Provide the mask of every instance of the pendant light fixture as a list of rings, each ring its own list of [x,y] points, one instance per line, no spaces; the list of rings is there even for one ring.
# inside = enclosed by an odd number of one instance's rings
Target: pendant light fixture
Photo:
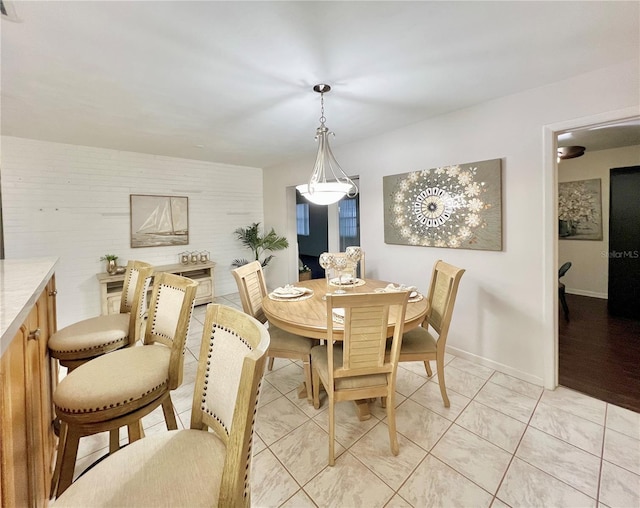
[[[330,91],[331,87],[326,84],[318,84],[313,87],[314,91],[321,94],[321,110],[320,125],[316,131],[316,139],[318,143],[318,151],[314,167],[308,184],[298,185],[297,190],[310,202],[321,205],[327,205],[335,203],[346,196],[355,197],[358,192],[357,186],[345,173],[335,158],[330,147],[328,136],[335,134],[329,131],[325,124],[326,119],[324,115],[324,94]],[[328,175],[331,181],[326,181]]]

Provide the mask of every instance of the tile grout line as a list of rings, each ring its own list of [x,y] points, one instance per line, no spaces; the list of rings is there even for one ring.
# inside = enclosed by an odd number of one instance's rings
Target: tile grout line
[[[596,506],[599,506],[600,502],[601,487],[602,479],[602,474],[604,459],[605,448],[605,444],[607,436],[607,419],[609,407],[608,402],[605,406],[604,425],[601,447],[600,461],[598,475],[598,481],[596,493]]]
[[[502,502],[504,502],[497,495],[500,490],[509,471],[511,466],[516,458],[516,454],[529,427],[532,419],[538,406],[541,402],[542,397],[544,393],[544,387],[538,398],[524,429],[512,454],[508,464],[499,483],[494,496],[494,500],[497,499]]]

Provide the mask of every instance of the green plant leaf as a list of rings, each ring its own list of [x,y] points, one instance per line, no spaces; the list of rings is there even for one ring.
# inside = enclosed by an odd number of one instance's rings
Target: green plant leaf
[[[237,228],[234,233],[243,246],[251,250],[254,259],[260,261],[264,268],[275,255],[269,255],[261,260],[261,255],[266,251],[274,251],[286,249],[289,245],[288,240],[284,237],[278,236],[273,228],[262,237],[260,233],[260,223],[258,222],[246,227]],[[232,266],[241,266],[246,262],[240,265],[235,264],[240,261],[247,261],[242,259],[237,259],[233,261]]]

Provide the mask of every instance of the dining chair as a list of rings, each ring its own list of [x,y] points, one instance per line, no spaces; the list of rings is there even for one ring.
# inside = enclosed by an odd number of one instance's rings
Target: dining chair
[[[319,341],[289,333],[269,323],[270,345],[268,353],[269,359],[269,371],[273,366],[273,358],[284,358],[302,361],[305,379],[306,395],[308,402],[312,404],[311,359],[311,350]],[[244,312],[259,320],[263,324],[268,322],[262,307],[262,299],[268,297],[263,270],[260,261],[254,261],[232,270],[239,292]]]
[[[71,485],[55,502],[55,507],[83,507],[200,506],[249,507],[252,443],[258,394],[265,365],[269,339],[268,329],[257,320],[239,310],[211,303],[207,308],[201,346],[189,429],[177,430],[152,435],[131,444],[93,467]]]
[[[327,253],[336,258],[338,257],[343,258],[347,258],[348,270],[352,273],[353,277],[365,278],[365,254],[363,250],[359,247],[347,247],[347,250],[353,249],[358,251],[358,261],[354,262],[350,260],[346,250],[345,252]]]
[[[126,268],[119,314],[104,315],[89,318],[62,328],[51,336],[47,344],[51,357],[56,359],[71,372],[77,367],[96,357],[133,345],[138,341],[146,308],[146,298],[153,272],[152,265],[139,261],[129,261]]]
[[[328,394],[329,428],[329,466],[335,465],[335,402],[387,397],[386,411],[391,451],[396,456],[399,451],[396,432],[394,399],[397,367],[408,296],[408,292],[391,293],[327,294],[327,337],[326,344],[314,347],[311,354],[314,406],[317,410],[320,406],[319,391],[321,382]],[[336,325],[333,320],[339,317],[343,323],[344,330],[342,342],[336,342],[334,336]],[[386,350],[390,314],[395,324],[389,354],[385,354]],[[342,309],[341,314],[337,315],[336,309]]]
[[[566,299],[566,289],[565,284],[560,281],[560,280],[572,266],[572,262],[566,262],[560,267],[558,275],[558,280],[559,300],[563,309],[565,320],[569,321],[569,310],[568,305]]]
[[[167,273],[160,273],[155,276],[149,312],[142,345],[119,350],[96,358],[76,368],[63,379],[54,392],[53,400],[57,415],[61,421],[60,438],[52,484],[52,494],[60,495],[72,482],[79,441],[81,437],[106,431],[110,431],[110,453],[117,451],[119,446],[117,429],[127,426],[130,443],[143,437],[141,419],[158,407],[162,406],[167,429],[176,429],[177,425],[170,393],[182,383],[185,344],[192,312],[197,283],[184,277]]]
[[[430,307],[427,315],[421,326],[404,333],[398,362],[423,361],[428,377],[433,376],[429,361],[435,359],[438,377],[438,382],[445,407],[450,407],[450,402],[446,392],[444,369],[444,356],[446,343],[459,284],[465,270],[439,260],[434,265],[427,297]],[[436,339],[429,331],[429,325],[438,334]]]

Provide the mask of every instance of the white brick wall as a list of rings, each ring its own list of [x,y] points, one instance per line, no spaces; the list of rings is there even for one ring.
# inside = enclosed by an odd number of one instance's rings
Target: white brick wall
[[[233,235],[234,229],[255,222],[263,222],[262,169],[175,158],[2,136],[0,163],[6,259],[51,256],[60,257],[56,276],[58,291],[58,327],[101,313],[96,273],[104,271],[104,263],[98,260],[106,253],[116,253],[122,266],[130,259],[137,259],[156,264],[178,263],[178,253],[185,250],[210,250],[212,261],[217,263],[215,271],[215,293],[221,295],[238,291],[228,268],[235,257],[248,257],[250,252],[242,247]],[[181,195],[189,197],[189,246],[130,248],[129,194]]]

